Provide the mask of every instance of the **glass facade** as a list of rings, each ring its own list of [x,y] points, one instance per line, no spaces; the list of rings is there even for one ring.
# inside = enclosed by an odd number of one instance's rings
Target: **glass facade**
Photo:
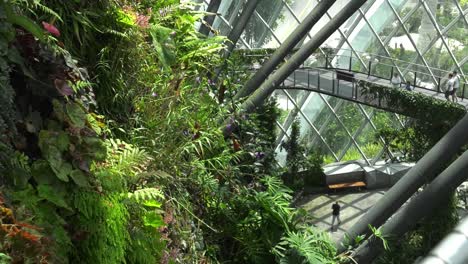
[[[328,39],[309,61],[322,64],[323,60],[317,59],[319,54],[332,54],[328,60],[335,68],[346,68],[388,78],[394,73],[400,74],[404,80],[410,80],[419,86],[431,89],[439,89],[449,72],[456,70],[460,73],[462,83],[466,82],[465,75],[468,71],[468,40],[467,35],[468,21],[468,1],[462,0],[369,0],[333,34]],[[385,150],[383,141],[377,137],[376,131],[385,126],[391,125],[402,126],[401,116],[314,92],[290,90],[286,91],[278,90],[272,95],[278,98],[279,106],[283,113],[278,123],[279,131],[277,141],[278,145],[287,138],[293,120],[299,120],[301,127],[301,139],[307,151],[320,151],[328,162],[364,159],[369,165],[384,156],[396,155]],[[250,49],[265,48],[277,48],[319,2],[315,0],[260,0],[255,12],[237,45],[238,48]],[[221,34],[227,34],[244,4],[243,0],[222,1],[214,26]],[[345,6],[350,1],[338,0],[312,29],[300,45],[306,42]],[[280,164],[284,163],[285,154],[278,146],[278,160]]]

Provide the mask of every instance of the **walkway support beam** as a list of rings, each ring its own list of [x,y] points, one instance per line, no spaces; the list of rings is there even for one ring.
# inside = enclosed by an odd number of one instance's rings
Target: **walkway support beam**
[[[233,100],[238,100],[253,93],[284,59],[296,46],[302,39],[304,39],[310,30],[336,1],[335,0],[320,1],[317,6],[313,9],[303,21],[288,37],[281,45],[271,56],[269,59],[254,75],[235,96]]]
[[[381,232],[384,237],[388,236],[400,238],[407,232],[411,230],[420,220],[431,215],[434,211],[448,201],[450,197],[459,185],[467,179],[468,163],[468,151],[464,151],[466,152],[454,162],[435,179],[418,195],[410,200],[408,204],[402,208],[385,224],[381,228]],[[382,240],[372,237],[361,244],[353,255],[353,259],[360,263],[371,263],[379,254],[383,248]],[[386,200],[385,197],[380,200]]]
[[[210,13],[204,17],[199,30],[200,33],[206,36],[208,36],[208,35],[210,31],[210,26],[211,28],[216,17],[215,13],[217,13],[221,3],[221,0],[211,0],[207,8],[206,13]]]
[[[371,231],[368,226],[379,227],[403,205],[420,187],[435,176],[437,172],[441,170],[445,164],[449,162],[464,145],[468,143],[468,113],[435,145],[421,159],[417,164],[413,167],[386,193],[384,197],[377,202],[359,221],[344,234],[337,246],[340,253],[346,249],[343,245],[345,241],[354,241],[354,238],[362,234],[370,235]]]
[[[281,82],[282,82],[293,72],[322,44],[350,17],[367,1],[365,0],[353,0],[346,6],[318,32],[286,62],[249,97],[240,107],[240,112],[251,112],[258,106],[262,104]]]

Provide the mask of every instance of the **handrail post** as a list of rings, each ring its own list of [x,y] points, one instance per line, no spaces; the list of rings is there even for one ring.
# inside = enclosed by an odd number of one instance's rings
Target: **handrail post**
[[[293,73],[293,87],[296,87],[296,69]]]
[[[328,53],[325,57],[325,69],[328,69]]]
[[[417,73],[418,72],[414,72],[414,82],[413,87],[417,88],[416,87]]]
[[[352,69],[352,53],[349,60],[349,70],[351,73]]]
[[[371,72],[371,68],[372,64],[371,60],[369,60],[368,67],[368,79],[370,76]]]
[[[332,93],[335,94],[335,77],[334,79],[335,73],[332,72]]]
[[[463,86],[462,97],[462,102],[465,97],[465,90],[466,84],[465,82]]]
[[[441,92],[440,87],[441,81],[441,77],[438,77],[437,92],[440,93]]]
[[[393,77],[394,71],[394,67],[391,68],[391,72],[390,79],[394,78]]]
[[[310,69],[307,69],[307,76],[308,84],[308,88],[310,88]]]
[[[321,70],[317,69],[318,77],[317,86],[318,90],[321,90],[320,85],[320,71]]]

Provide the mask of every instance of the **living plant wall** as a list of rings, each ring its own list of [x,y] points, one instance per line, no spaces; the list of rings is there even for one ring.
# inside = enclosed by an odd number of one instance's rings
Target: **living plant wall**
[[[236,108],[229,99],[249,74],[239,68],[235,56],[228,64],[228,70],[216,77],[215,70],[223,64],[220,55],[226,39],[219,37],[203,38],[193,26],[204,14],[196,13],[191,3],[174,0],[116,1],[0,0],[0,263],[219,263],[336,263],[335,250],[327,235],[301,223],[304,212],[291,207],[292,191],[284,185],[277,172],[274,160],[274,126],[278,113],[274,100],[267,102],[253,113],[246,115],[229,114],[228,109]]]

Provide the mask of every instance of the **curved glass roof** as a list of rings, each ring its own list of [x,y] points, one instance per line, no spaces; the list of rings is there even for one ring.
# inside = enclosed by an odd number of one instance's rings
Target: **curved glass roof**
[[[468,72],[468,21],[468,0],[369,0],[321,46],[320,50],[324,55],[327,49],[334,49],[334,55],[329,59],[334,68],[349,67],[371,72],[390,75],[396,70],[405,80],[417,80],[418,85],[431,89],[436,89],[448,72],[455,70],[461,74],[462,81],[466,82],[464,74]],[[327,162],[362,159],[369,163],[375,162],[386,153],[387,157],[395,154],[384,150],[385,142],[375,136],[377,129],[387,125],[402,126],[404,122],[403,117],[329,96],[307,91],[277,90],[274,95],[278,97],[279,107],[284,113],[278,123],[278,144],[287,137],[293,120],[298,119],[301,125],[302,142],[311,150],[320,150],[325,156]],[[261,0],[237,44],[238,48],[256,49],[261,48],[277,48],[299,24],[317,4],[317,0]],[[223,0],[213,26],[219,30],[220,34],[226,35],[245,4],[243,0]],[[338,0],[312,29],[300,44],[305,43],[350,1]],[[278,146],[278,160],[281,165],[284,161],[284,154]]]

